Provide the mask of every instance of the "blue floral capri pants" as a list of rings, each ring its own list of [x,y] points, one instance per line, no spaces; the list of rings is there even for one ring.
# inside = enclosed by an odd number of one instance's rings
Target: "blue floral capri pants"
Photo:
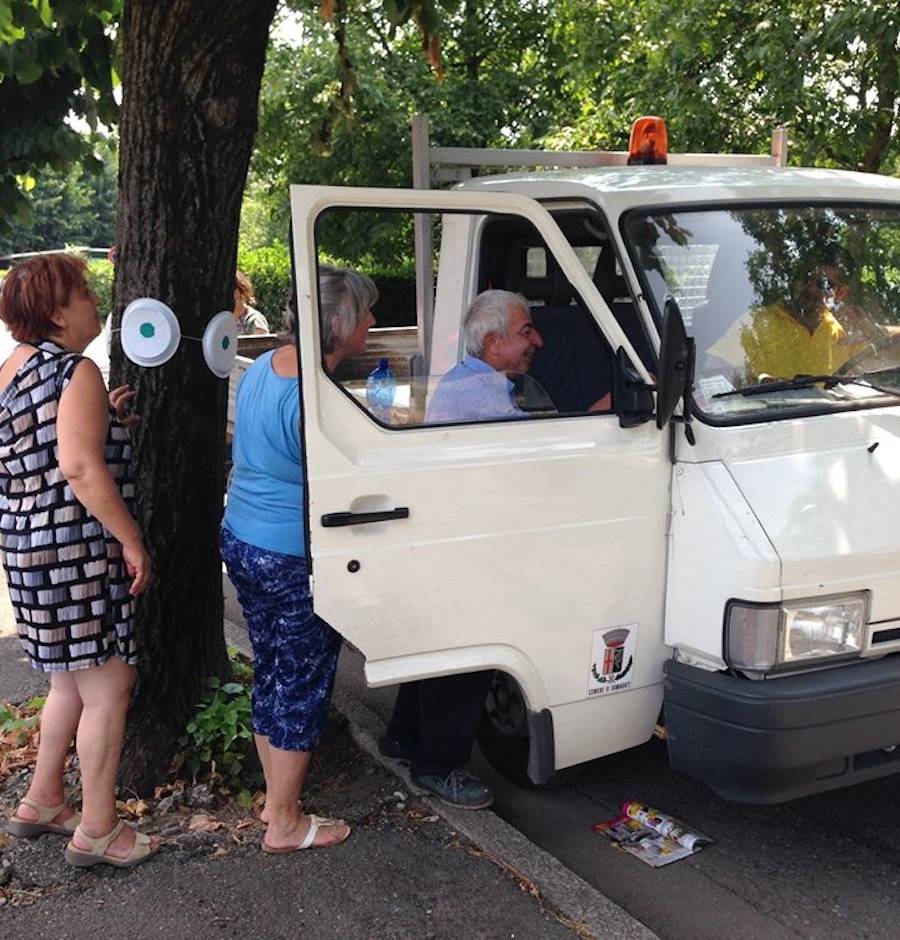
[[[314,614],[306,559],[262,549],[241,541],[223,526],[220,531],[220,547],[222,557],[244,613],[255,657],[252,699],[252,722],[255,733],[268,737],[270,744],[279,749],[290,751],[312,751],[317,747],[325,721],[333,687],[341,637],[324,621]]]

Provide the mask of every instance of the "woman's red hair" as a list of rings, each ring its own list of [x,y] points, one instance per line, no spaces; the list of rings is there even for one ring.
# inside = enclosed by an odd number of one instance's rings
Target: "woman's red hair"
[[[0,283],[0,318],[6,325],[14,339],[19,342],[29,342],[51,337],[58,329],[51,319],[56,311],[70,302],[73,292],[86,293],[88,289],[85,275],[87,264],[80,256],[64,253],[52,253],[31,258],[14,266]]]

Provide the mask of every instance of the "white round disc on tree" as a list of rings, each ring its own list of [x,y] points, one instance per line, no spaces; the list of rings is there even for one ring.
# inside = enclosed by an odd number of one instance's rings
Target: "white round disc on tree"
[[[151,298],[138,298],[131,302],[124,310],[121,327],[121,343],[127,358],[139,366],[150,367],[162,365],[172,357],[177,349],[181,338],[180,327],[175,314],[164,302]]]
[[[238,333],[237,324],[233,315],[230,311],[222,311],[212,318],[205,329],[202,339],[202,347],[204,358],[209,368],[217,377],[227,378],[233,368],[237,353],[237,341]]]

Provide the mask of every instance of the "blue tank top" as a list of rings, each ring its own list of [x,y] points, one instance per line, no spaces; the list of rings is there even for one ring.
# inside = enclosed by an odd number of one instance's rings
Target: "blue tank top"
[[[263,549],[296,556],[305,556],[304,498],[298,378],[277,375],[272,366],[273,350],[259,357],[243,376],[237,391],[234,435],[232,448],[233,470],[223,523],[239,540]]]

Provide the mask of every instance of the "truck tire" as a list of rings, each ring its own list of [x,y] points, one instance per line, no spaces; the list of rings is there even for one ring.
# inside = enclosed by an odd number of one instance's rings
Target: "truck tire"
[[[505,672],[495,672],[485,703],[485,707],[478,733],[478,741],[481,751],[495,770],[508,780],[525,789],[536,789],[551,786],[557,781],[558,774],[554,774],[547,782],[538,785],[531,780],[527,772],[530,747],[530,740],[525,699],[517,682]]]

